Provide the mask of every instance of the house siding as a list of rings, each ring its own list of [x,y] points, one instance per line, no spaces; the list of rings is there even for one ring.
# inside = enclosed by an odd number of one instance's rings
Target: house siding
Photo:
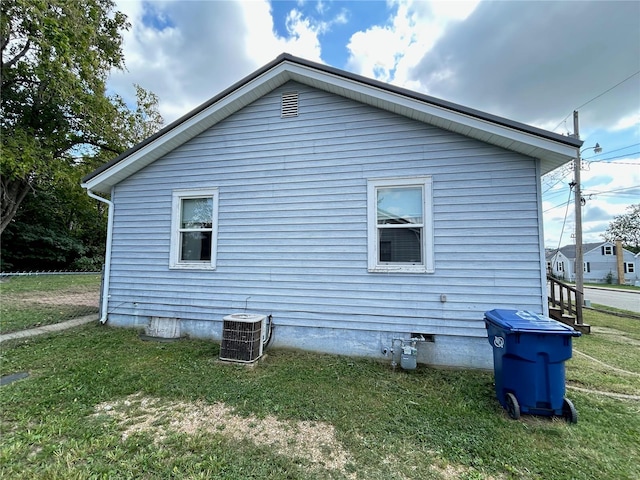
[[[111,277],[108,308],[110,323],[123,326],[144,325],[154,316],[182,319],[182,331],[192,336],[219,339],[222,317],[237,311],[272,314],[275,326],[274,344],[347,354],[377,355],[395,337],[415,332],[435,335],[435,343],[421,346],[420,360],[440,364],[490,367],[491,357],[482,313],[495,307],[545,311],[541,272],[539,200],[536,160],[300,84],[288,83],[251,104],[118,184],[115,189]],[[435,270],[434,274],[368,273],[367,268],[367,179],[432,175]],[[219,212],[217,266],[215,271],[171,270],[169,264],[172,191],[177,188],[219,188]],[[280,119],[280,94],[299,91],[299,117]]]
[[[617,257],[615,245],[610,242],[605,242],[601,243],[590,243],[583,246],[584,250],[583,259],[585,266],[584,274],[583,278],[585,282],[594,283],[604,283],[611,282],[616,284],[619,282],[618,275]],[[562,278],[568,281],[575,281],[575,246],[567,246],[560,250],[567,252],[567,256],[560,251],[557,252],[558,261],[563,261],[565,266],[564,272],[554,270],[553,273]],[[622,253],[623,261],[626,266],[632,265],[633,272],[627,271],[623,274],[625,283],[635,284],[636,281],[640,279],[638,272],[638,257],[628,250],[623,248]],[[604,247],[610,247],[614,253],[606,255],[604,253]]]
[[[597,283],[606,283],[610,274],[612,283],[618,283],[617,255],[603,255],[602,246],[584,253],[584,263],[589,262],[590,272],[585,272],[584,277],[585,281]],[[624,273],[624,280],[633,284],[637,278],[636,268],[634,254],[624,248],[622,254],[624,263],[634,263],[634,273]],[[604,243],[603,246],[608,245],[614,247],[612,243]]]

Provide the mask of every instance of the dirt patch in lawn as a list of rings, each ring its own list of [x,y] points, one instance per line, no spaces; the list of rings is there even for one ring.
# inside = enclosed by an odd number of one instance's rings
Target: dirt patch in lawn
[[[172,402],[136,394],[119,401],[103,403],[96,406],[94,416],[106,415],[115,419],[122,430],[123,440],[136,433],[150,433],[158,445],[171,433],[182,433],[190,435],[205,433],[219,434],[236,441],[250,441],[257,445],[267,445],[280,455],[307,461],[312,469],[336,470],[349,479],[355,479],[357,473],[353,473],[354,461],[351,455],[337,439],[334,427],[326,422],[292,421],[283,421],[271,416],[259,418],[253,416],[245,417],[234,414],[232,409],[221,403],[209,404],[202,402]],[[440,461],[434,451],[434,462],[429,468],[431,472],[445,479],[456,479],[469,475],[473,469]],[[404,456],[386,458],[383,463],[400,472],[417,452],[408,445]],[[504,477],[484,476],[489,480],[496,480]],[[398,472],[398,478],[407,478]]]
[[[598,334],[605,335],[608,340],[624,344],[629,344],[633,345],[640,346],[640,340],[635,339],[628,336],[628,333],[614,328],[606,327],[598,327],[594,326],[591,330],[594,334]]]
[[[90,292],[62,293],[48,294],[40,291],[38,294],[22,294],[6,295],[5,301],[12,301],[17,304],[28,305],[38,304],[43,305],[68,305],[77,306],[98,307],[100,294],[97,292]]]
[[[331,470],[337,470],[346,475],[346,466],[350,461],[350,456],[336,438],[333,426],[324,422],[290,421],[281,421],[272,416],[263,418],[238,416],[234,414],[232,409],[219,402],[211,405],[201,402],[169,402],[159,399],[133,395],[124,400],[100,404],[96,408],[96,415],[108,415],[115,418],[124,430],[122,435],[123,439],[138,432],[149,432],[158,444],[162,442],[168,432],[191,434],[206,432],[220,434],[237,441],[249,440],[258,445],[266,445],[274,449],[277,453],[290,457],[303,458],[315,466]]]

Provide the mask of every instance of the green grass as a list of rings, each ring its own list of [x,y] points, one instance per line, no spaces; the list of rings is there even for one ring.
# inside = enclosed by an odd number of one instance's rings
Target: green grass
[[[254,368],[218,362],[219,346],[213,342],[190,340],[162,343],[141,341],[135,331],[90,325],[54,335],[2,344],[2,374],[29,371],[30,377],[0,388],[1,419],[0,472],[1,478],[89,478],[338,479],[342,478],[421,479],[456,478],[467,479],[631,479],[640,477],[640,416],[638,412],[640,402],[568,389],[567,394],[578,408],[579,424],[570,425],[559,419],[525,416],[519,421],[511,420],[495,399],[492,372],[419,367],[415,372],[393,371],[387,362],[273,349]],[[611,366],[605,367],[577,354],[567,364],[567,384],[599,391],[639,395],[640,352],[634,341],[640,339],[640,322],[587,311],[587,320],[596,333],[574,339],[574,348]],[[330,431],[329,439],[318,435],[318,459],[304,453],[303,437],[295,435],[307,427],[309,437]],[[234,412],[216,421],[211,409],[220,404]],[[281,432],[271,444],[263,438],[269,428]],[[344,463],[332,464],[329,459],[342,453]]]
[[[592,326],[592,333],[573,340],[574,356],[572,361],[567,364],[567,378],[576,386],[594,389],[603,389],[610,392],[640,396],[640,320],[631,318],[619,317],[596,311],[585,311],[585,321]],[[600,360],[600,364],[592,359]],[[587,354],[590,358],[580,354]]]
[[[621,285],[617,284],[597,283],[585,283],[584,286],[587,287],[596,287],[616,289],[621,289],[633,291],[640,291],[640,287],[638,287],[634,285],[626,285],[628,284]]]
[[[69,274],[65,275],[49,274],[30,275],[10,277],[5,277],[0,284],[0,293],[7,294],[60,291],[67,292],[82,292],[89,288],[94,288],[99,287],[101,275],[98,273],[84,273],[80,274]]]
[[[590,308],[597,311],[597,310],[608,313],[619,314],[620,316],[637,319],[640,318],[640,312],[633,312],[618,308],[600,304],[593,303]]]
[[[5,333],[56,323],[81,316],[98,313],[97,303],[101,278],[100,274],[90,273],[74,275],[43,275],[8,277],[3,279],[0,283],[0,332]]]

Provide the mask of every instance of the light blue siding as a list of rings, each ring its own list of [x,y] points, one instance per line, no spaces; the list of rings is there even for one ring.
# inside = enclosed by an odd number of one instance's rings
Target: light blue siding
[[[618,267],[618,259],[616,254],[605,255],[602,250],[602,246],[607,245],[613,247],[613,243],[603,243],[601,246],[584,252],[584,262],[589,264],[589,271],[584,273],[584,280],[596,283],[606,283],[608,276],[611,276],[611,281],[616,284],[619,282]],[[633,272],[627,272],[623,274],[625,282],[633,284],[639,278],[637,275],[637,258],[629,251],[623,248],[622,253],[622,259],[624,263],[633,265]]]
[[[119,325],[143,324],[152,316],[182,318],[182,330],[196,336],[219,338],[221,317],[239,311],[272,314],[276,330],[276,344],[373,355],[394,335],[417,332],[458,338],[441,341],[442,348],[456,343],[449,356],[436,352],[439,337],[424,358],[436,363],[476,365],[480,357],[488,364],[490,356],[482,314],[492,308],[519,308],[541,312],[544,308],[541,268],[539,201],[536,160],[292,82],[239,111],[116,186],[109,312],[110,322]],[[432,175],[433,191],[435,274],[367,273],[367,179]],[[172,189],[218,187],[219,191],[218,255],[216,271],[169,270]],[[300,93],[299,117],[280,119],[280,93],[295,90]],[[340,338],[362,338],[362,346],[340,347]],[[464,338],[472,345],[465,357]]]

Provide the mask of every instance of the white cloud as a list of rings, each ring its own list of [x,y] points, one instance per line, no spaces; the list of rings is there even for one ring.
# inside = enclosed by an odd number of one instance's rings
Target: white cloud
[[[348,69],[360,74],[405,87],[425,91],[425,86],[411,78],[412,70],[443,34],[450,23],[462,20],[468,16],[477,5],[478,1],[458,2],[425,2],[409,0],[398,0],[390,2],[390,6],[397,9],[388,25],[376,25],[353,34],[347,47],[350,53]]]
[[[315,61],[321,61],[321,47],[319,39],[320,27],[313,25],[295,9],[289,13],[286,22],[289,38],[284,38],[276,35],[268,1],[259,2],[241,2],[240,5],[246,28],[242,33],[245,52],[256,68],[265,64],[272,60],[278,55],[285,52]]]
[[[481,2],[465,21],[452,25],[427,52],[411,73],[411,78],[419,82],[433,95],[510,118],[552,129],[577,107],[580,111],[581,123],[596,128],[607,129],[622,117],[637,113],[640,106],[640,75],[636,75],[608,92],[614,86],[640,69],[640,2],[596,2]],[[442,70],[453,73],[454,81],[437,77]]]
[[[640,127],[640,111],[628,115],[621,118],[619,118],[615,124],[611,126],[610,131],[619,131],[634,127]]]
[[[640,195],[640,159],[626,158],[608,162],[594,162],[587,164],[581,175],[582,195],[586,202],[582,209],[583,217],[583,242],[595,242],[602,241],[602,236],[615,216],[626,213],[627,206],[638,202]],[[571,174],[546,193],[543,207],[545,226],[545,247],[556,248],[561,238],[561,246],[571,244],[575,226],[575,212],[572,194],[569,198],[568,182],[572,180]],[[564,232],[560,235],[564,223]]]
[[[112,72],[109,84],[111,89],[125,96],[134,93],[131,86],[134,82],[158,94],[160,101],[160,111],[168,122],[180,116],[249,73],[257,66],[245,53],[242,34],[246,29],[240,5],[234,2],[199,2],[196,8],[183,8],[183,3],[178,1],[152,2],[124,1],[117,4],[117,9],[128,15],[132,28],[124,34],[123,49],[128,72]]]
[[[557,133],[572,132],[571,111],[580,105],[581,137],[593,146],[588,134],[598,129],[597,142],[612,149],[629,146],[640,139],[640,75],[631,75],[640,69],[640,2],[431,2],[407,0],[391,0],[386,4],[379,2],[370,8],[387,8],[388,21],[377,25],[368,24],[353,32],[347,46],[332,44],[333,51],[346,47],[350,53],[347,70],[552,130],[567,116]],[[133,101],[135,82],[159,95],[161,114],[170,122],[285,52],[322,63],[322,41],[330,42],[333,26],[341,25],[340,33],[361,20],[350,15],[347,4],[337,6],[327,1],[290,9],[286,22],[287,33],[283,36],[276,34],[269,1],[186,2],[177,0],[152,2],[120,0],[116,8],[128,15],[133,28],[124,34],[123,48],[128,71],[112,73],[109,89]],[[591,170],[583,172],[583,188],[589,194],[640,185],[638,159],[630,159],[591,165]],[[635,201],[629,196],[597,193],[588,198],[584,216],[585,241],[597,236],[609,223],[601,218],[621,214],[627,205]],[[571,175],[566,175],[554,186],[544,182],[545,237],[550,245],[557,243],[565,208],[550,209],[567,201]],[[570,243],[573,229],[573,209],[569,208],[563,243]],[[628,76],[627,80],[608,93],[599,95]]]
[[[319,36],[327,24],[315,24],[293,9],[287,20],[288,38],[279,37],[275,32],[269,2],[265,0],[250,2],[235,1],[191,3],[187,9],[179,0],[161,2],[120,1],[116,8],[126,14],[132,26],[124,35],[123,47],[127,68],[125,72],[113,71],[109,81],[110,90],[120,94],[128,101],[134,101],[133,82],[159,95],[161,112],[167,122],[178,118],[284,52],[321,62],[321,47]]]
[[[454,0],[429,2],[430,8],[435,18],[444,18],[450,20],[465,20],[475,9],[477,7],[478,1],[458,0]]]

